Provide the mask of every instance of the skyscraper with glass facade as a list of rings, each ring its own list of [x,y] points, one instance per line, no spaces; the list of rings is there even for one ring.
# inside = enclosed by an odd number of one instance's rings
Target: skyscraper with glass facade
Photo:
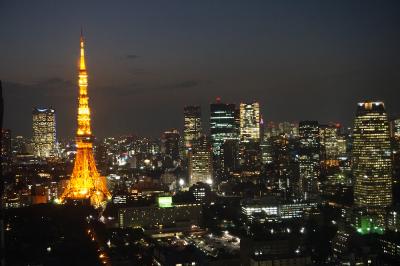
[[[220,98],[218,97],[215,103],[210,104],[210,130],[211,144],[213,159],[213,164],[214,178],[218,179],[222,176],[223,168],[223,146],[226,140],[238,141],[238,113],[235,107],[235,104],[230,104],[222,103]]]
[[[225,141],[231,139],[235,140],[238,138],[237,133],[236,121],[235,116],[235,104],[229,104],[221,103],[220,99],[217,99],[217,102],[210,105],[210,129],[212,150],[214,155],[219,156],[221,152],[221,147]]]

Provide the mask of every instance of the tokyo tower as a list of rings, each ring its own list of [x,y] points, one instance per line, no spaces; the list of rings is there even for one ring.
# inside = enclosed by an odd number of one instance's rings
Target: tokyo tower
[[[93,154],[93,138],[90,121],[90,110],[88,100],[89,100],[87,86],[88,88],[88,77],[85,64],[84,45],[84,40],[81,32],[80,43],[79,78],[78,80],[79,90],[77,124],[76,141],[77,152],[75,158],[73,171],[68,184],[66,188],[61,196],[60,201],[65,202],[69,200],[89,200],[91,205],[98,207],[107,200],[111,198],[111,195],[106,186],[105,177],[101,176],[97,170]]]

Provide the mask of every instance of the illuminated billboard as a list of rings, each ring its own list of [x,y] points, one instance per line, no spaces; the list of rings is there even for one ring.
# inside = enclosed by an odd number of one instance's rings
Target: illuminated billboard
[[[161,208],[165,208],[172,207],[172,197],[170,196],[162,196],[158,197],[158,206]]]

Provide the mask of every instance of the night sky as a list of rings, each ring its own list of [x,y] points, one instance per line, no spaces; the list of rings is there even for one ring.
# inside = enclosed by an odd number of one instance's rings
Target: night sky
[[[80,29],[82,25],[86,41],[86,57],[89,76],[89,92],[95,136],[134,134],[157,137],[167,128],[183,128],[183,106],[189,104],[201,104],[203,113],[203,122],[208,124],[209,104],[219,95],[224,102],[259,101],[265,121],[295,121],[316,119],[322,123],[332,121],[351,126],[357,102],[366,99],[377,99],[385,101],[388,112],[393,117],[400,114],[400,1],[216,1],[18,1],[0,1],[0,77],[3,81],[3,92],[5,103],[5,126],[13,131],[13,135],[31,136],[31,107],[55,107],[57,114],[57,134],[61,137],[74,137],[77,102],[77,65]]]

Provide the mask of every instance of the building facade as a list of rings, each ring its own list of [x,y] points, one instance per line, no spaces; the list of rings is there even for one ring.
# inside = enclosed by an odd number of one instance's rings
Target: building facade
[[[220,181],[223,177],[224,173],[223,145],[227,141],[238,141],[238,112],[235,107],[235,104],[228,104],[222,103],[220,98],[217,98],[215,103],[210,104],[210,140],[212,149],[214,178]]]
[[[179,158],[180,152],[180,151],[179,147],[180,135],[178,131],[179,130],[173,129],[164,132],[161,138],[161,152],[166,155],[170,157],[172,160],[176,160]]]
[[[317,121],[301,121],[299,124],[300,146],[299,151],[299,188],[301,196],[305,199],[312,197],[318,194],[319,179],[320,171],[320,148],[319,125]]]
[[[189,150],[189,177],[191,185],[195,184],[199,182],[211,184],[213,183],[213,176],[212,159],[211,148],[210,144],[208,140],[205,136],[201,136],[196,142],[192,149]]]
[[[191,147],[194,141],[200,138],[202,132],[201,119],[201,110],[200,106],[187,106],[185,107],[184,108],[184,144],[186,148]]]
[[[251,142],[260,142],[260,107],[258,101],[253,103],[240,103],[240,140],[242,143]]]
[[[2,173],[8,172],[10,168],[11,164],[12,156],[11,135],[11,130],[9,129],[2,129],[1,144],[1,169]]]
[[[219,156],[221,152],[221,147],[225,141],[231,139],[235,140],[238,138],[237,133],[237,128],[235,104],[229,104],[221,103],[219,98],[217,102],[210,105],[210,127],[211,143],[212,147],[213,155]]]
[[[368,209],[379,209],[391,205],[392,201],[392,169],[389,124],[384,104],[383,102],[369,102],[364,102],[358,103],[354,125],[353,138],[352,161],[353,173],[355,181],[354,192],[354,197],[355,205],[359,207],[364,207]]]
[[[50,108],[34,108],[32,114],[33,124],[32,122],[33,134],[33,141],[34,155],[41,158],[45,158],[53,156],[56,154],[56,119],[55,110]]]

